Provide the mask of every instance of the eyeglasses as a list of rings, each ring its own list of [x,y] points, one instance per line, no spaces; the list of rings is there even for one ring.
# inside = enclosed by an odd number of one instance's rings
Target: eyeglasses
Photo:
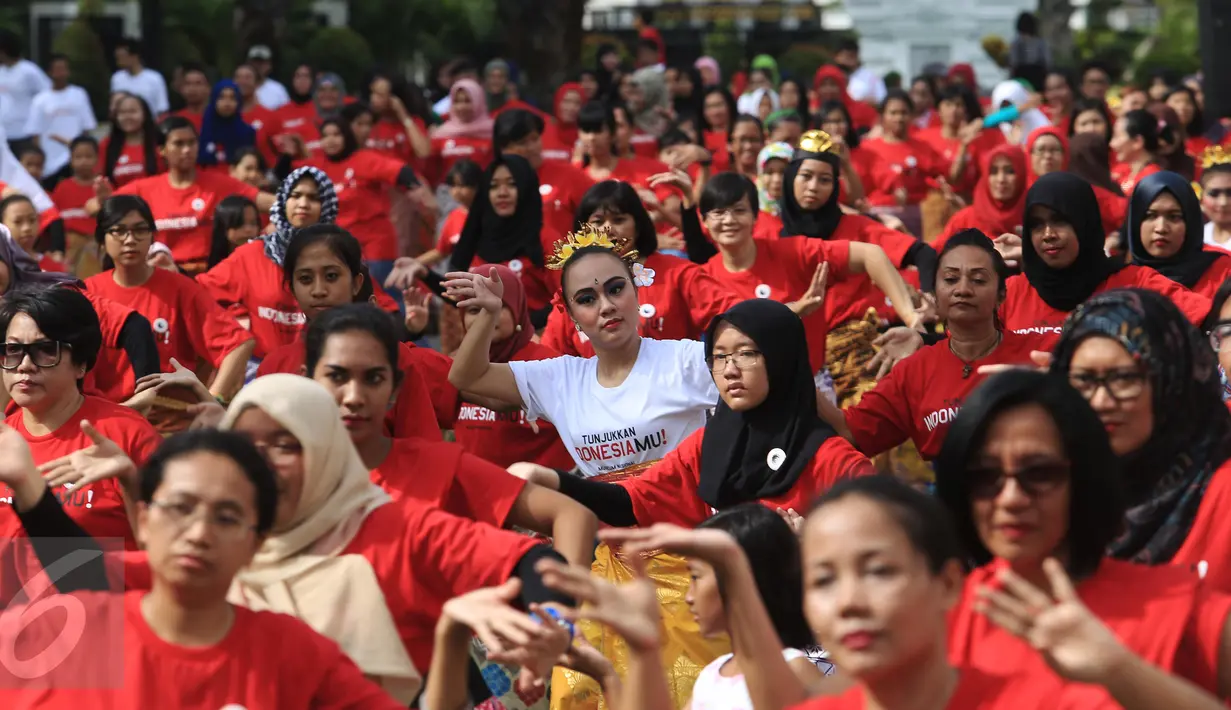
[[[152,500],[149,505],[160,511],[175,531],[175,535],[180,535],[199,520],[204,520],[220,539],[236,540],[243,537],[249,532],[255,529],[255,525],[249,523],[236,512],[215,508],[204,502],[184,500],[170,501]]]
[[[1214,327],[1209,334],[1209,341],[1212,348],[1215,352],[1221,352],[1224,340],[1231,338],[1231,321],[1219,321]]]
[[[970,493],[973,498],[983,500],[995,498],[1002,492],[1007,481],[1012,478],[1024,493],[1032,498],[1048,494],[1070,479],[1070,465],[1067,461],[1032,465],[1022,469],[1013,474],[1008,474],[1002,470],[990,468],[976,469],[967,472],[970,483]]]
[[[72,348],[67,344],[50,340],[41,340],[29,343],[5,342],[3,357],[0,361],[0,368],[7,370],[16,370],[28,355],[35,366],[42,369],[55,367],[60,363],[64,349]]]
[[[108,229],[106,235],[117,240],[122,240],[131,235],[138,240],[144,240],[150,237],[153,231],[148,225],[142,224],[129,227],[121,225],[116,225]]]
[[[1105,389],[1111,398],[1121,404],[1129,402],[1140,396],[1145,389],[1146,379],[1142,373],[1133,371],[1117,371],[1102,375],[1086,372],[1070,372],[1069,381],[1072,387],[1088,400],[1092,400],[1100,388]]]
[[[742,350],[734,353],[713,355],[707,360],[712,372],[722,372],[729,361],[734,363],[737,369],[742,371],[750,369],[761,363],[763,353],[753,350]]]

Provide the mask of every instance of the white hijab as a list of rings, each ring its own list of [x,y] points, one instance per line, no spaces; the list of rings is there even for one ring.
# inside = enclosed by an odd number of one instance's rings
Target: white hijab
[[[991,110],[996,111],[1000,109],[1004,102],[1008,102],[1020,107],[1030,99],[1030,92],[1018,80],[1008,80],[997,85],[992,93]],[[1052,124],[1043,112],[1036,107],[1022,112],[1017,122],[1022,126],[1020,143],[1024,145],[1027,138],[1034,130]],[[1000,124],[1001,129],[1007,139],[1012,132],[1014,122]]]

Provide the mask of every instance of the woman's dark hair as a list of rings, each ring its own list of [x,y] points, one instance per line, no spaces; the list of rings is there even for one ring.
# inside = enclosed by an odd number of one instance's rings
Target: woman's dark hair
[[[1033,13],[1027,12],[1021,12],[1016,21],[1015,30],[1020,34],[1033,37],[1038,36],[1038,19]]]
[[[29,316],[48,339],[68,345],[72,363],[85,366],[87,372],[94,367],[102,341],[102,337],[98,315],[87,297],[81,291],[70,287],[32,285],[9,290],[0,301],[0,334],[5,334],[13,318],[20,313]],[[82,388],[83,378],[78,380],[78,390]]]
[[[1078,98],[1078,88],[1070,70],[1063,68],[1050,68],[1047,72],[1044,78],[1045,81],[1052,76],[1057,76],[1061,78],[1070,90],[1074,98]],[[1045,83],[1041,90],[1045,90]]]
[[[1006,282],[1011,274],[1001,255],[990,238],[980,230],[971,228],[959,231],[947,240],[938,258],[938,266],[945,256],[957,248],[968,246],[977,248],[988,253],[993,265],[993,269],[998,281],[998,296],[1003,299],[1006,294]]]
[[[1229,298],[1231,298],[1231,278],[1226,278],[1219,287],[1212,298],[1212,304],[1208,314],[1202,326],[1203,332],[1211,332],[1221,319],[1219,314]]]
[[[360,268],[360,274],[364,277],[360,287],[354,298],[354,303],[370,303],[375,296],[374,282],[367,264],[363,263]]]
[[[244,146],[233,151],[229,151],[228,162],[231,167],[238,166],[247,156],[253,156],[257,161],[258,169],[264,174],[268,169],[268,165],[258,149],[254,146]]]
[[[390,314],[369,303],[355,303],[331,308],[309,323],[305,338],[305,363],[307,376],[311,377],[320,359],[329,337],[334,334],[357,331],[369,334],[380,343],[390,366],[395,387],[400,384],[403,374],[398,365],[398,355],[400,346],[397,325]]]
[[[729,208],[739,202],[742,197],[747,197],[749,205],[754,215],[760,211],[759,199],[756,185],[746,176],[732,172],[724,172],[716,175],[706,183],[699,200],[700,213],[702,217],[714,210]]]
[[[888,92],[885,99],[881,102],[878,112],[883,116],[892,101],[901,101],[906,104],[909,113],[913,114],[915,111],[915,105],[908,93],[900,89],[895,89]]]
[[[185,117],[176,115],[172,115],[163,119],[159,125],[159,145],[165,148],[167,142],[174,131],[186,129],[192,131],[194,137],[199,137],[199,133],[195,125]]]
[[[780,83],[778,89],[779,94],[781,97],[782,89],[786,84],[791,84],[795,86],[800,98],[799,103],[794,111],[799,114],[801,120],[806,126],[807,122],[808,102],[808,89],[803,82],[793,77],[785,77]]]
[[[847,124],[847,134],[842,137],[848,148],[854,149],[859,146],[861,137],[854,124],[849,110],[841,100],[830,100],[823,103],[816,116],[816,122],[818,128],[832,112],[838,112],[842,114]]]
[[[631,284],[633,277],[632,268],[626,260],[612,250],[602,246],[592,245],[575,250],[568,258],[562,266],[560,279],[562,291],[567,309],[571,310],[571,301],[568,296],[566,284],[569,271],[585,257],[592,255],[604,255],[615,259],[620,262],[627,273]]]
[[[588,133],[596,133],[605,128],[614,136],[617,129],[617,122],[613,110],[604,103],[597,101],[589,101],[580,108],[576,122],[579,130]]]
[[[1069,574],[1080,580],[1094,572],[1103,558],[1107,547],[1121,530],[1125,507],[1119,460],[1113,452],[1103,425],[1086,400],[1059,376],[1028,370],[1014,370],[991,376],[968,397],[950,427],[935,466],[937,492],[956,524],[968,558],[978,566],[990,562],[993,556],[979,536],[973,517],[969,467],[982,448],[990,428],[998,416],[1023,405],[1039,405],[1049,413],[1063,442],[1064,453],[1070,466],[1070,498],[1068,531],[1065,543],[1069,558]]]
[[[1097,111],[1102,117],[1105,123],[1105,140],[1110,144],[1113,123],[1105,103],[1101,100],[1081,97],[1074,102],[1068,131],[1070,139],[1075,133],[1077,118],[1083,113],[1090,111]]]
[[[633,218],[636,228],[636,238],[634,247],[643,258],[657,251],[657,232],[651,219],[635,189],[627,183],[615,180],[606,180],[591,187],[584,195],[575,215],[574,230],[578,230],[598,211],[627,214]]]
[[[802,559],[798,537],[789,525],[775,512],[760,503],[746,503],[722,511],[700,523],[696,529],[713,529],[725,531],[735,539],[749,561],[758,592],[781,641],[786,648],[802,649],[815,643],[814,639],[803,613]],[[718,589],[725,606],[727,602],[725,591],[720,582]]]
[[[346,265],[353,277],[363,274],[362,265],[362,250],[358,241],[349,231],[335,224],[316,224],[298,231],[288,243],[283,263],[283,277],[285,286],[293,292],[293,278],[299,257],[307,248],[319,243],[324,243],[341,262]]]
[[[815,501],[808,516],[810,520],[827,506],[850,497],[861,497],[879,505],[900,527],[917,552],[926,559],[929,571],[934,575],[940,574],[951,560],[960,560],[962,556],[958,534],[949,514],[937,500],[890,475],[878,474],[845,480],[836,484]]]
[[[343,148],[340,154],[333,156],[326,156],[326,158],[332,161],[340,161],[349,157],[359,149],[356,137],[351,129],[349,120],[344,119],[340,117],[326,119],[320,123],[320,132],[323,136],[326,127],[331,126],[336,127],[339,131],[343,140]]]
[[[168,465],[176,460],[199,452],[217,454],[230,459],[241,469],[255,489],[254,505],[257,513],[256,533],[262,536],[268,534],[275,522],[278,500],[278,487],[275,474],[265,458],[248,438],[235,432],[212,429],[200,429],[178,433],[164,441],[142,466],[140,477],[141,501],[147,504],[151,503],[156,492],[161,485]]]
[[[97,153],[99,149],[99,143],[94,137],[86,133],[83,133],[72,140],[69,145],[70,155],[78,147],[82,145],[89,145]]]
[[[371,102],[371,84],[380,79],[384,80],[389,82],[391,95],[398,98],[403,104],[409,114],[422,120],[426,124],[430,124],[432,114],[428,106],[423,92],[421,88],[393,72],[389,72],[378,67],[367,73],[360,85],[358,95],[362,102],[370,106]]]
[[[658,142],[660,151],[668,148],[685,145],[695,145],[694,140],[687,134],[679,128],[677,123],[671,127],[660,137]]]
[[[25,156],[31,154],[36,154],[45,160],[46,158],[46,154],[40,146],[29,142],[28,144],[20,145],[15,152],[15,156],[19,161]]]
[[[545,128],[544,120],[535,113],[522,109],[512,109],[501,112],[494,120],[493,130],[492,150],[498,154],[502,152],[510,145],[519,142],[534,133],[542,134]]]
[[[450,186],[459,185],[479,189],[483,179],[483,169],[476,163],[468,159],[461,159],[452,166],[445,177],[444,184]]]
[[[208,268],[212,268],[228,256],[235,249],[228,240],[228,230],[241,228],[244,224],[246,211],[250,208],[257,214],[259,220],[260,211],[253,201],[241,195],[230,195],[220,201],[214,212],[214,223],[211,240],[211,246],[208,261]]]
[[[1160,141],[1174,142],[1174,137],[1170,127],[1144,108],[1126,112],[1121,118],[1126,134],[1131,138],[1141,137],[1144,149],[1156,158],[1160,147]],[[1160,130],[1160,123],[1163,124]]]
[[[135,195],[114,195],[103,202],[96,217],[95,239],[98,244],[103,247],[101,265],[104,270],[114,268],[114,261],[105,251],[105,242],[107,232],[131,212],[136,212],[149,226],[152,233],[156,234],[156,221],[149,206],[143,198]]]
[[[721,95],[728,109],[728,115],[729,129],[733,128],[735,119],[739,116],[736,100],[728,90],[720,86],[712,86],[705,89],[701,97],[701,103],[702,111],[700,119],[704,131],[711,133],[714,129],[705,117],[704,108],[705,102],[711,94],[717,93]]]
[[[3,222],[6,213],[9,207],[18,203],[29,203],[33,209],[35,205],[30,198],[23,194],[19,193],[14,193],[0,200],[0,222]]]
[[[355,101],[343,106],[339,114],[341,119],[347,122],[348,125],[363,115],[366,114],[370,116],[375,120],[376,116],[368,104],[363,101]]]
[[[158,147],[162,142],[157,123],[147,103],[142,98],[130,93],[125,93],[115,102],[116,110],[124,100],[132,99],[139,103],[143,116],[141,129],[144,160],[145,176],[152,176],[158,173]],[[114,182],[114,170],[125,145],[126,137],[116,118],[114,110],[111,115],[111,126],[106,153],[104,157],[103,175]]]
[[[1182,85],[1174,87],[1169,91],[1164,101],[1168,100],[1172,96],[1178,94],[1185,94],[1189,99],[1193,107],[1193,117],[1185,127],[1187,135],[1191,137],[1195,137],[1202,136],[1205,131],[1205,124],[1203,112],[1200,105],[1197,101],[1195,92],[1187,86]]]
[[[935,104],[939,99],[939,90],[935,78],[927,74],[921,74],[912,78],[908,87],[913,88],[918,83],[924,83],[928,90]]]
[[[965,110],[967,123],[983,116],[982,108],[977,98],[971,90],[963,85],[958,84],[949,86],[939,92],[937,99],[937,106],[942,102],[960,102]]]

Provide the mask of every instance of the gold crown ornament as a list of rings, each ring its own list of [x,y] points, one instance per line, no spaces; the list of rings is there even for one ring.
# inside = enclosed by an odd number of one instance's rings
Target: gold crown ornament
[[[1231,165],[1231,151],[1220,145],[1206,148],[1202,154],[1201,159],[1203,169],[1209,169],[1215,166],[1222,165]]]
[[[546,261],[547,268],[553,270],[562,270],[569,259],[579,250],[589,247],[598,247],[609,250],[626,261],[635,261],[639,254],[635,249],[629,250],[629,240],[612,238],[608,228],[585,224],[578,230],[568,233],[564,239],[556,243],[551,254]]]
[[[831,136],[826,132],[819,130],[809,130],[803,134],[799,140],[798,149],[803,152],[814,153],[837,153],[836,146]]]

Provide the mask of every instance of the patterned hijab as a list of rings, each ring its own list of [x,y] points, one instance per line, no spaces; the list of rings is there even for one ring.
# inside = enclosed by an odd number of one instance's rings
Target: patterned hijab
[[[321,212],[317,224],[334,224],[338,215],[338,199],[332,182],[323,171],[311,166],[305,166],[295,170],[284,180],[277,193],[275,202],[270,211],[270,219],[276,231],[263,237],[265,254],[275,264],[282,266],[287,248],[291,240],[301,230],[292,226],[286,211],[286,203],[295,185],[305,178],[311,178],[315,183],[319,193],[321,204]]]
[[[1168,563],[1186,540],[1210,480],[1231,455],[1231,414],[1221,400],[1221,388],[1215,358],[1204,337],[1169,299],[1155,292],[1139,289],[1119,289],[1097,295],[1069,316],[1054,352],[1052,372],[1067,375],[1075,349],[1088,337],[1108,337],[1119,343],[1144,367],[1151,387],[1154,427],[1150,439],[1138,450],[1121,457],[1128,506],[1123,533],[1108,546],[1111,557],[1146,564]]]
[[[759,205],[760,211],[776,216],[781,212],[780,199],[773,199],[768,193],[766,185],[767,181],[766,166],[770,160],[778,159],[788,163],[792,160],[794,149],[788,144],[784,142],[778,142],[767,145],[759,154],[757,163],[758,169],[758,177],[757,182]],[[783,190],[787,188],[784,183]]]

